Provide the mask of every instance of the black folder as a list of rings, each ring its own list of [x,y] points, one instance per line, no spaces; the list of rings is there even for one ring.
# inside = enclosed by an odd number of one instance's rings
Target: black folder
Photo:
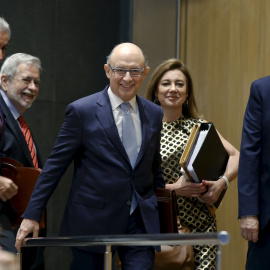
[[[229,156],[222,143],[213,123],[200,123],[199,126],[199,130],[196,134],[196,139],[192,141],[192,144],[188,143],[190,149],[185,149],[183,155],[187,157],[186,161],[180,160],[180,164],[183,168],[182,172],[188,180],[194,181],[188,168],[191,154],[194,154],[194,149],[198,140],[199,135],[201,131],[206,131],[206,135],[204,140],[200,147],[200,148],[196,155],[192,164],[195,173],[199,181],[206,180],[217,180],[224,174],[227,164]],[[218,208],[222,199],[225,195],[226,189],[224,189],[216,203],[214,205],[215,208]],[[198,126],[194,128],[198,129]]]

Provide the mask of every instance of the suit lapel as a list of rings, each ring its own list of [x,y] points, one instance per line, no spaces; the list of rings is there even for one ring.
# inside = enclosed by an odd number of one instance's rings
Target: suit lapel
[[[119,136],[117,128],[114,119],[110,102],[107,91],[108,88],[105,88],[101,93],[100,97],[97,101],[98,108],[96,112],[97,117],[100,123],[104,129],[111,142],[112,142],[122,155],[128,162],[130,165],[129,159],[124,148]],[[147,114],[145,110],[146,104],[143,103],[141,98],[137,95],[137,100],[139,111],[141,124],[142,134],[142,142],[139,154],[136,163],[137,165],[147,149],[147,145],[149,141],[150,136],[150,132],[149,119]]]
[[[96,114],[98,119],[100,123],[107,135],[112,144],[116,147],[123,157],[129,162],[129,160],[125,150],[119,136],[118,130],[116,126],[114,118],[112,113],[112,109],[111,105],[107,91],[107,86],[100,94],[99,98],[97,101],[97,109]]]
[[[0,96],[0,103],[2,108],[3,116],[5,124],[5,128],[6,128],[10,129],[14,136],[18,141],[20,146],[21,147],[24,154],[29,163],[33,165],[33,163],[29,150],[28,146],[26,142],[23,134],[18,124],[14,118],[12,114],[6,104],[1,95]]]
[[[146,104],[143,103],[141,98],[138,95],[137,97],[137,101],[139,109],[141,125],[142,133],[142,142],[139,154],[138,153],[137,163],[138,163],[144,154],[147,149],[147,147],[150,137],[150,130],[149,119],[145,109],[146,108]]]

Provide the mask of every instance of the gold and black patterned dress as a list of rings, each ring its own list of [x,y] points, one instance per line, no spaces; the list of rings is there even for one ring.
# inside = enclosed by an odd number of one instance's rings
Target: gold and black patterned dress
[[[203,119],[196,119],[181,117],[176,121],[172,122],[163,122],[163,128],[161,138],[161,148],[162,166],[166,184],[171,184],[175,183],[181,175],[179,161],[184,149],[193,126],[197,123],[203,122]],[[186,197],[178,197],[179,214],[180,222],[181,224],[186,226],[193,232],[211,233],[217,231],[216,218],[212,216],[205,204],[201,202],[196,198]],[[205,245],[194,245],[195,269],[198,270],[214,270],[216,266],[216,255],[217,247],[212,245],[209,246]]]

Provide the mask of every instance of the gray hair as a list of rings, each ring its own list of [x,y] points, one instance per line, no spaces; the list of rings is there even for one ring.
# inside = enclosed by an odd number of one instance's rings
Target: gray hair
[[[20,53],[16,53],[7,58],[4,62],[1,68],[0,75],[0,79],[4,73],[5,74],[11,82],[12,82],[17,73],[17,69],[20,64],[32,65],[37,67],[41,73],[41,63],[40,59],[34,56],[28,55],[30,54]],[[1,79],[0,81],[0,87],[1,85]]]
[[[9,25],[5,20],[4,18],[0,17],[0,32],[6,32],[8,35],[9,40],[11,36],[11,31]]]
[[[126,44],[132,44],[138,47],[142,54],[144,59],[145,65],[147,68],[148,66],[148,61],[146,56],[143,52],[141,48],[140,48],[136,45],[132,43],[119,43],[121,44],[117,44],[106,58],[107,60],[106,64],[108,64],[106,65],[110,64],[110,61],[111,57],[115,50],[119,45]]]

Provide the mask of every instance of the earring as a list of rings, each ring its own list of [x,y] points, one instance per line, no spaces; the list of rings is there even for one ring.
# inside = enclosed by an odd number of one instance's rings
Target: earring
[[[183,105],[185,107],[183,108],[188,108],[188,100],[187,98]]]
[[[157,96],[155,97],[153,102],[158,105],[160,105],[160,103]]]

